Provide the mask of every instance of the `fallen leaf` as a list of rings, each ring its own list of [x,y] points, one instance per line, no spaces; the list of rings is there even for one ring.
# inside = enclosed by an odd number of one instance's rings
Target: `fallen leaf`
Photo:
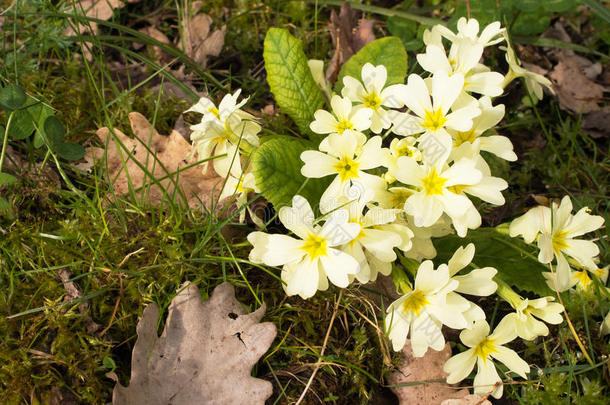
[[[441,405],[492,405],[490,401],[477,395],[471,394],[458,399],[448,399],[441,402]]]
[[[233,286],[226,282],[216,287],[208,301],[202,303],[199,291],[195,285],[183,286],[182,290],[171,302],[165,327],[161,336],[157,337],[158,307],[153,303],[146,307],[137,327],[138,338],[132,352],[131,381],[128,388],[116,383],[113,394],[113,405],[131,404],[163,405],[170,404],[263,404],[272,393],[272,383],[251,376],[251,370],[262,354],[266,352],[276,335],[276,328],[271,322],[259,323],[265,312],[265,305],[252,313],[246,314],[241,304],[235,299]]]
[[[58,275],[63,284],[66,291],[66,296],[64,296],[64,302],[68,302],[82,298],[82,292],[79,286],[73,281],[71,281],[73,274],[65,268],[58,269]],[[101,325],[97,324],[88,313],[89,302],[85,300],[80,303],[78,308],[80,313],[84,315],[84,322],[87,333],[92,334],[101,329]]]
[[[352,9],[347,2],[342,5],[338,16],[334,10],[331,11],[330,24],[329,28],[331,35],[334,51],[333,55],[326,71],[326,77],[333,85],[336,80],[340,67],[354,54],[367,44],[375,40],[375,36],[373,32],[374,21],[363,18],[357,21],[357,12]]]
[[[163,44],[167,45],[171,45],[171,42],[168,37],[155,27],[153,26],[149,26],[139,30],[139,31],[153,39],[154,39]],[[163,65],[169,62],[171,58],[158,46],[152,46],[152,51],[155,61]]]
[[[180,194],[176,192],[176,183],[185,196],[189,207],[199,209],[205,207],[210,208],[213,202],[212,198],[219,195],[224,179],[216,174],[211,168],[204,174],[200,166],[185,167],[197,161],[196,155],[187,159],[192,150],[191,144],[179,133],[174,131],[168,136],[160,135],[152,126],[144,116],[137,112],[133,112],[128,115],[135,138],[130,138],[118,129],[114,128],[114,137],[109,129],[105,127],[98,130],[97,135],[108,148],[106,154],[103,148],[92,147],[87,150],[87,155],[93,155],[95,162],[103,161],[103,167],[107,167],[108,180],[112,183],[115,193],[120,196],[129,193],[130,181],[138,196],[148,198],[152,204],[156,205],[165,200],[164,189],[173,200],[180,199]],[[118,140],[123,144],[124,148],[120,146]]]
[[[581,128],[589,135],[594,138],[599,138],[606,137],[610,136],[610,106],[606,106],[601,109],[597,111],[594,111],[584,116]]]
[[[585,75],[581,66],[578,62],[565,53],[562,53],[558,63],[550,74],[550,77],[553,81],[559,102],[561,108],[576,114],[593,112],[600,109],[598,103],[603,99],[604,87],[594,82]]]
[[[458,399],[464,397],[469,394],[468,389],[460,389],[444,382],[424,383],[424,381],[437,380],[445,379],[448,374],[444,372],[443,367],[445,363],[451,356],[451,349],[449,344],[447,343],[442,351],[436,351],[429,349],[423,357],[418,358],[413,356],[412,348],[408,338],[401,352],[402,356],[401,363],[399,370],[391,374],[388,380],[390,384],[394,385],[408,383],[422,382],[421,384],[411,385],[391,388],[398,398],[400,405],[410,405],[414,404],[423,405],[438,405],[447,399]]]
[[[84,16],[101,20],[107,20],[111,18],[116,9],[124,7],[126,3],[135,3],[140,1],[138,0],[79,0],[70,2],[77,14],[84,12]],[[91,21],[82,21],[84,22],[73,21],[75,27],[69,27],[64,31],[64,35],[69,36],[73,36],[87,32],[90,28],[93,35],[98,34],[98,23]],[[86,59],[91,60],[91,54],[86,47],[83,47]]]
[[[208,15],[204,13],[200,13],[191,18],[185,20],[185,25],[184,29],[185,35],[184,41],[185,47],[184,52],[193,59],[201,64],[203,69],[206,68],[209,57],[214,57],[219,55],[223,48],[226,31],[226,26],[224,25],[219,29],[210,32],[210,28],[212,23],[212,18]]]

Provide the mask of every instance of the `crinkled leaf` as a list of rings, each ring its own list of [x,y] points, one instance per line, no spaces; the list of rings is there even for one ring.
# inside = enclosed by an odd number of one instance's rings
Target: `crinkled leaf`
[[[12,184],[16,182],[17,180],[17,178],[7,173],[4,173],[0,172],[0,186],[5,185]]]
[[[404,83],[407,71],[407,55],[404,47],[400,39],[396,37],[386,37],[374,41],[366,45],[358,52],[354,55],[342,66],[335,84],[335,91],[340,92],[343,86],[343,77],[347,75],[360,79],[362,67],[368,62],[374,65],[384,65],[387,70],[387,78],[386,85]]]
[[[387,19],[387,26],[388,30],[392,35],[397,37],[402,41],[404,46],[407,51],[411,51],[419,49],[423,46],[423,42],[417,37],[418,31],[418,24],[416,21],[408,20],[397,16],[393,16]]]
[[[75,143],[69,142],[65,142],[67,143],[62,143],[56,146],[56,151],[59,156],[64,159],[69,161],[73,161],[81,159],[85,154],[85,149],[80,145]]]
[[[113,394],[113,405],[143,404],[152,405],[183,404],[242,404],[263,405],[272,393],[272,383],[251,376],[252,368],[268,349],[276,335],[276,328],[271,322],[259,323],[265,312],[265,305],[251,313],[246,313],[242,306],[235,298],[233,286],[226,282],[216,287],[208,301],[202,302],[199,291],[195,285],[183,286],[180,292],[171,302],[162,336],[157,335],[159,309],[156,304],[149,304],[144,311],[137,327],[138,338],[133,349],[131,369],[131,380],[128,388],[116,383]]]
[[[310,134],[309,124],[313,121],[315,111],[323,107],[324,99],[322,92],[315,82],[308,65],[302,46],[302,42],[291,35],[286,29],[276,28],[271,28],[267,33],[264,43],[264,57],[268,83],[277,103],[283,111],[291,117],[300,129],[301,133]]]
[[[332,180],[331,176],[321,179],[307,179],[299,172],[303,164],[300,158],[302,152],[309,149],[317,149],[311,142],[288,136],[279,136],[262,143],[252,156],[253,172],[257,183],[264,197],[277,208],[290,204],[293,197],[297,193],[305,197],[313,206],[319,202],[321,196]]]
[[[497,277],[514,287],[520,290],[532,292],[541,296],[547,296],[553,293],[547,285],[542,273],[550,271],[550,269],[536,260],[537,250],[519,238],[511,238],[507,233],[507,223],[496,228],[481,228],[469,231],[467,237],[461,238],[456,235],[449,235],[435,240],[434,244],[437,249],[438,254],[435,260],[438,264],[447,262],[458,248],[472,242],[477,247],[473,263],[480,267],[491,266],[498,270]]]
[[[26,101],[26,97],[25,93],[21,87],[16,85],[10,84],[0,89],[0,107],[7,110],[12,111],[17,109],[23,106]]]

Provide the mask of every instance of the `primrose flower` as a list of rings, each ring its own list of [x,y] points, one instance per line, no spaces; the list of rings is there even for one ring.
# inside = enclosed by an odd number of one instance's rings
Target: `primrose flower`
[[[281,276],[287,296],[298,295],[305,299],[314,295],[317,290],[327,290],[328,280],[338,287],[346,288],[349,283],[349,276],[359,273],[359,263],[351,256],[335,248],[350,242],[360,233],[361,229],[360,224],[348,222],[348,216],[346,210],[337,210],[330,214],[322,227],[313,224],[314,215],[311,207],[305,198],[298,195],[293,198],[292,207],[282,207],[279,212],[279,218],[283,225],[295,234],[298,239],[287,235],[253,232],[248,235],[248,241],[254,246],[249,256],[250,260],[255,263],[263,263],[270,266],[283,266]]]
[[[408,335],[410,335],[414,356],[421,357],[425,354],[429,347],[438,351],[444,347],[445,342],[441,329],[443,324],[456,329],[461,329],[467,327],[468,323],[462,313],[469,309],[469,303],[448,299],[448,295],[458,287],[459,282],[450,278],[448,266],[444,264],[435,270],[431,261],[427,260],[420,265],[416,275],[413,290],[392,303],[388,308],[386,318],[388,334],[395,351],[401,350],[405,343]]]
[[[496,106],[492,106],[490,97],[483,96],[478,101],[481,114],[473,119],[473,125],[471,129],[463,132],[451,130],[448,131],[454,139],[454,147],[458,147],[466,142],[473,143],[478,139],[480,143],[480,149],[491,153],[499,157],[508,161],[516,161],[517,157],[513,150],[513,146],[511,142],[507,137],[499,135],[481,136],[488,130],[496,126],[502,119],[505,113],[505,106],[502,104]]]
[[[537,99],[542,100],[543,96],[543,90],[542,86],[545,86],[553,95],[554,93],[551,81],[540,74],[529,71],[522,67],[511,45],[507,35],[506,36],[507,47],[501,47],[506,53],[505,57],[509,67],[509,71],[504,80],[503,87],[504,87],[513,80],[519,77],[524,77],[527,90],[534,94]]]
[[[544,297],[532,300],[526,299],[521,300],[517,305],[516,312],[507,315],[506,318],[512,321],[517,334],[523,339],[528,340],[532,340],[539,336],[548,336],[549,330],[545,323],[555,324],[560,324],[563,320],[561,313],[563,310],[563,305],[553,302],[555,297]],[[538,320],[541,319],[545,322]]]
[[[340,135],[353,133],[355,135],[359,145],[363,145],[367,138],[361,131],[369,129],[371,122],[371,116],[373,111],[369,109],[362,109],[352,108],[352,102],[349,98],[333,95],[330,102],[333,113],[320,109],[314,113],[315,120],[309,125],[312,131],[319,134],[336,134]]]
[[[236,205],[238,207],[246,207],[240,211],[239,222],[242,223],[245,221],[246,210],[249,213],[252,220],[258,227],[264,227],[264,222],[252,211],[248,202],[248,195],[251,193],[260,193],[260,189],[258,187],[253,173],[244,173],[241,177],[236,177],[230,174],[226,177],[226,181],[220,195],[219,200],[221,201],[225,198],[234,196]]]
[[[393,175],[398,169],[397,161],[399,157],[404,156],[410,157],[418,161],[422,161],[422,155],[420,150],[416,146],[417,139],[411,136],[400,139],[396,138],[392,139],[389,150],[391,151],[387,156],[387,161],[385,165],[388,169],[388,173],[384,174],[384,177],[390,184],[396,180]]]
[[[377,274],[390,275],[392,268],[391,263],[395,261],[397,257],[393,248],[408,245],[413,234],[406,226],[390,224],[396,219],[396,210],[370,207],[364,215],[363,210],[372,199],[374,193],[370,190],[362,191],[354,187],[347,194],[338,198],[338,204],[347,210],[349,214],[349,222],[360,224],[361,232],[352,240],[341,247],[342,251],[355,258],[360,264],[360,270],[354,277],[363,284],[377,279]],[[359,196],[359,198],[350,200],[349,195]]]
[[[444,365],[444,371],[448,373],[447,383],[453,384],[463,380],[470,374],[476,363],[477,367],[477,373],[474,380],[474,391],[476,395],[484,396],[493,389],[492,397],[499,398],[503,395],[503,388],[493,360],[498,360],[508,367],[511,371],[526,379],[530,369],[529,365],[514,351],[503,345],[515,339],[516,335],[512,321],[504,318],[498,325],[491,335],[489,324],[484,320],[476,321],[472,329],[464,329],[460,334],[460,339],[469,349],[450,358]],[[494,385],[499,384],[494,390]]]
[[[238,103],[237,100],[242,90],[238,90],[233,94],[228,94],[224,96],[218,107],[208,98],[203,97],[186,112],[197,112],[203,114],[201,123],[191,126],[192,133],[191,138],[193,148],[197,153],[199,160],[209,159],[214,156],[227,155],[213,160],[214,171],[221,176],[225,177],[230,173],[238,178],[241,174],[240,156],[238,144],[247,143],[253,146],[259,146],[258,133],[261,129],[260,125],[254,121],[254,116],[240,109],[247,101],[247,98]],[[207,169],[208,162],[201,163],[204,173]]]
[[[431,92],[422,77],[415,74],[409,76],[407,85],[401,85],[403,90],[400,94],[401,100],[415,115],[400,112],[393,110],[388,112],[394,124],[392,131],[397,134],[405,136],[423,133],[419,140],[419,144],[423,151],[424,157],[442,159],[442,156],[449,153],[452,147],[452,139],[446,129],[465,132],[472,128],[472,119],[482,113],[477,106],[470,104],[449,113],[449,111],[460,94],[464,85],[464,75],[457,73],[449,77],[446,72],[440,71],[435,73],[430,82]]]
[[[337,206],[336,200],[343,190],[349,190],[354,184],[358,184],[361,190],[369,189],[376,193],[385,190],[386,184],[381,177],[369,174],[363,171],[381,166],[386,160],[387,150],[381,147],[382,140],[380,136],[371,137],[363,146],[359,146],[357,139],[354,135],[342,135],[332,134],[326,138],[327,142],[322,141],[320,145],[320,151],[306,150],[299,156],[304,163],[301,169],[303,176],[311,178],[320,178],[332,175],[337,175],[322,196],[320,202],[320,209],[322,213],[326,213]]]
[[[462,17],[458,20],[457,27],[458,31],[457,34],[443,26],[439,25],[437,29],[440,35],[452,42],[464,41],[466,40],[473,44],[478,44],[484,47],[496,44],[504,40],[503,34],[506,32],[506,29],[501,27],[500,22],[496,21],[491,23],[484,28],[480,35],[479,34],[480,27],[478,21],[475,19],[469,19]]]
[[[364,108],[372,110],[371,121],[371,131],[377,134],[390,127],[391,121],[387,115],[387,110],[383,107],[398,108],[402,106],[398,94],[403,86],[397,85],[393,85],[386,87],[387,75],[386,67],[382,65],[374,66],[370,63],[366,63],[363,67],[361,73],[362,82],[350,76],[345,76],[343,79],[344,86],[341,93],[345,97],[349,98],[352,102],[356,103],[356,109]]]
[[[394,175],[402,183],[416,187],[416,191],[406,199],[404,206],[405,212],[414,217],[416,227],[428,227],[434,224],[445,211],[454,222],[458,220],[466,214],[472,203],[466,196],[461,193],[464,187],[479,184],[482,178],[482,173],[475,167],[476,161],[468,159],[461,159],[450,166],[446,165],[444,160],[437,160],[433,163],[426,162],[425,154],[423,164],[418,164],[416,160],[405,156],[398,158],[398,170]]]
[[[556,274],[557,288],[561,291],[569,290],[571,283],[571,274],[570,265],[566,256],[574,258],[580,266],[593,270],[598,268],[593,259],[599,254],[599,249],[594,242],[575,238],[600,228],[604,221],[603,217],[588,214],[589,209],[585,206],[574,215],[571,214],[572,208],[572,203],[569,196],[564,196],[559,206],[554,202],[551,208],[540,206],[531,209],[525,214],[512,222],[509,229],[510,236],[522,235],[526,243],[532,243],[537,237],[539,250],[538,260],[542,263],[551,263],[554,257],[557,261]]]

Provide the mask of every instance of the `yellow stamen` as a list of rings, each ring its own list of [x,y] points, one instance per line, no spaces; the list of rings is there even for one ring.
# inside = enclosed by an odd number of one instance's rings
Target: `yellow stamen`
[[[337,171],[340,176],[342,183],[349,179],[359,177],[358,170],[360,163],[346,156],[344,156],[341,160],[334,165],[334,167]]]
[[[416,289],[410,293],[405,300],[402,305],[403,307],[403,311],[408,312],[412,312],[419,316],[419,314],[424,307],[431,303],[427,299],[424,293],[420,290]]]
[[[494,343],[495,339],[486,338],[478,344],[474,349],[474,354],[483,360],[486,361],[486,360],[490,354],[498,352]]]
[[[392,207],[397,208],[403,208],[406,201],[409,196],[413,195],[411,191],[407,189],[397,189],[399,190],[395,190],[391,191],[392,195],[391,200]]]
[[[591,282],[591,278],[588,276],[587,271],[577,271],[573,273],[573,277],[579,281],[582,285],[582,286],[586,288]]]
[[[216,118],[220,119],[219,111],[218,109],[214,107],[210,107],[209,109],[208,107],[208,111],[213,114]]]
[[[473,129],[469,131],[465,132],[458,132],[456,137],[454,146],[457,147],[461,145],[461,144],[465,142],[474,143],[477,137]]]
[[[327,243],[326,239],[314,234],[308,234],[307,238],[304,242],[301,248],[306,251],[312,261],[321,256],[327,256]]]
[[[364,96],[363,101],[364,106],[373,110],[377,110],[381,104],[382,101],[376,93],[374,90],[373,92]]]
[[[560,232],[562,231],[553,233],[552,238],[552,246],[555,253],[559,253],[560,251],[565,249],[569,247],[569,246],[566,240],[567,232]]]
[[[353,128],[353,124],[345,119],[338,122],[336,128],[337,132],[341,135],[346,130],[352,130]]]
[[[435,195],[435,194],[439,195],[443,193],[443,187],[448,179],[440,177],[434,168],[431,173],[427,177],[422,180],[423,185],[426,195]]]
[[[432,131],[436,131],[443,127],[443,126],[447,120],[444,116],[442,111],[440,108],[435,111],[431,112],[429,111],[425,111],[425,117],[422,126],[428,130]]]

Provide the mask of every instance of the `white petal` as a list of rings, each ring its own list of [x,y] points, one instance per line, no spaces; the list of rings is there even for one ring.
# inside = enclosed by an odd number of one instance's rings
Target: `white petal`
[[[454,275],[458,272],[463,269],[469,264],[470,264],[474,256],[475,252],[475,246],[473,243],[469,243],[465,248],[461,246],[457,249],[449,260],[448,265],[450,276]]]
[[[349,280],[348,274],[356,274],[359,272],[360,266],[356,259],[349,255],[336,249],[328,249],[328,254],[320,257],[321,264],[330,282],[339,287],[344,288],[348,286]]]
[[[501,158],[508,161],[516,161],[518,156],[514,153],[513,146],[510,140],[506,137],[498,135],[492,135],[479,138],[480,140],[481,150],[483,150],[492,153]]]
[[[318,268],[319,264],[318,260],[311,261],[307,258],[296,264],[289,264],[284,266],[281,276],[283,281],[286,283],[284,286],[286,294],[290,296],[298,294],[301,298],[306,299],[312,297],[317,290],[319,282],[319,272]]]
[[[496,398],[501,398],[503,391],[502,383],[494,390],[494,385],[502,382],[497,372],[495,365],[491,359],[484,360],[480,358],[477,358],[477,363],[478,369],[474,381],[474,393],[480,396],[484,396],[493,390],[492,396]]]
[[[310,125],[310,129],[314,132],[320,134],[326,134],[336,132],[337,122],[336,118],[332,114],[325,110],[317,110],[314,114],[315,119]]]
[[[476,357],[473,349],[469,349],[464,352],[458,354],[452,357],[444,364],[443,369],[448,374],[447,379],[447,384],[454,384],[459,382],[466,378],[472,371],[476,362]]]
[[[447,121],[444,125],[448,128],[463,132],[469,131],[473,125],[473,119],[481,114],[481,110],[477,107],[473,106],[466,106],[468,107],[463,107],[451,112],[451,113],[446,116]]]
[[[402,94],[402,100],[405,105],[418,116],[424,117],[426,111],[432,111],[432,104],[430,98],[430,94],[424,80],[416,74],[409,75],[407,86],[408,90]]]
[[[476,269],[465,275],[453,277],[460,283],[456,291],[461,293],[479,296],[488,296],[494,293],[497,289],[497,284],[493,280],[493,278],[498,271],[492,267],[486,267],[484,268]]]
[[[527,379],[527,374],[530,370],[528,363],[521,359],[518,354],[514,351],[508,348],[501,346],[496,346],[496,352],[491,353],[491,356],[506,365],[509,369],[517,374],[523,378]]]

